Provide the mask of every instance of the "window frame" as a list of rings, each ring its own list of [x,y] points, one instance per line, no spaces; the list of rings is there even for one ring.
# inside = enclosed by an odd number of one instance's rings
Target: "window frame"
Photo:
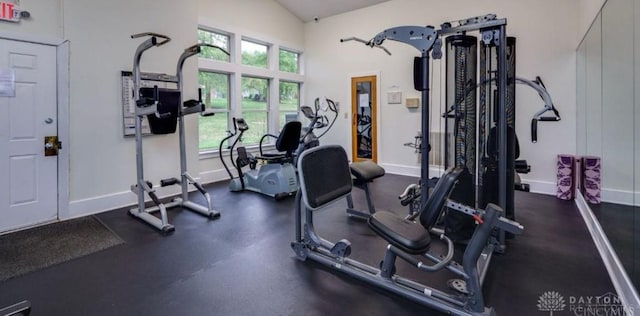
[[[302,52],[301,52],[297,50],[291,49],[281,46],[278,50],[278,71],[286,73],[300,74],[301,72],[301,62]],[[279,59],[280,51],[284,51],[290,53],[296,54],[297,56],[296,72],[291,72],[285,71],[280,69],[280,61]]]
[[[230,115],[231,111],[232,89],[233,75],[231,74],[218,71],[200,69],[199,67],[198,73],[208,73],[220,75],[225,75],[227,78],[227,89],[226,93],[227,97],[227,101],[226,108],[224,109],[209,107],[206,101],[206,97],[203,95],[203,101],[209,110],[214,113],[214,116],[222,113],[226,114],[227,128],[229,128]],[[210,148],[200,149],[200,135],[198,135],[198,148],[199,152],[209,152],[218,150],[217,144]],[[199,117],[198,124],[200,124],[200,119],[206,119],[206,117]],[[200,87],[200,83],[198,79],[198,84]],[[200,130],[200,126],[198,126],[198,130]]]
[[[295,112],[299,114],[301,103],[301,94],[302,84],[304,83],[299,82],[286,80],[282,79],[283,80],[279,80],[278,89],[278,122],[280,122],[280,114],[285,113],[294,113],[294,111],[288,111],[290,110],[284,111],[282,109],[282,105],[280,93],[280,85],[284,83],[287,84],[296,84],[297,86],[297,90],[298,94],[296,108]],[[285,121],[286,123],[286,118]]]
[[[242,36],[240,40],[240,55],[239,64],[243,66],[250,67],[254,67],[260,69],[269,69],[273,67],[270,56],[273,55],[273,45],[267,42],[258,40],[250,37]],[[256,45],[264,46],[266,49],[266,64],[264,67],[260,66],[245,64],[242,61],[242,46],[243,42],[247,42]]]
[[[264,109],[246,109],[242,107],[242,102],[244,101],[244,97],[245,96],[241,95],[240,100],[240,106],[239,106],[241,117],[246,117],[245,115],[241,115],[247,112],[252,113],[265,113],[266,117],[266,121],[267,127],[265,133],[272,134],[270,127],[272,125],[270,121],[270,105],[272,97],[271,88],[272,84],[272,80],[269,78],[264,78],[256,76],[243,74],[241,76],[241,80],[247,78],[262,80],[266,80],[266,96],[265,105]],[[247,147],[252,147],[259,146],[259,139],[257,143],[243,143]],[[272,138],[265,138],[265,144],[269,145],[273,143]],[[241,93],[244,93],[241,86]],[[248,124],[249,120],[245,118]]]
[[[243,111],[242,106],[242,77],[253,77],[268,80],[267,117],[267,133],[278,135],[281,128],[279,120],[280,114],[280,100],[279,93],[280,81],[298,83],[299,91],[297,110],[304,99],[304,87],[305,77],[303,72],[304,61],[302,49],[295,49],[296,45],[292,45],[264,36],[253,34],[227,27],[223,28],[201,23],[197,26],[199,30],[221,34],[229,37],[229,49],[230,57],[228,62],[209,59],[198,57],[198,71],[229,74],[229,105],[227,120],[227,128],[233,130],[232,117],[241,117]],[[241,46],[243,40],[267,46],[267,68],[263,68],[242,64],[242,50]],[[279,71],[279,55],[280,49],[298,54],[298,73]],[[218,148],[199,150],[200,159],[218,158]],[[258,144],[249,144],[245,146],[251,151],[258,149]],[[270,139],[267,148],[274,146],[275,140]],[[198,149],[200,146],[198,137]]]
[[[230,52],[233,46],[233,35],[234,34],[214,28],[199,25],[197,29],[197,30],[221,35],[228,37],[228,47],[226,49]],[[234,56],[235,55],[231,54],[230,53],[229,60],[227,61],[204,58],[198,56],[199,59],[209,60],[214,61],[227,63],[231,63],[236,62],[233,60]],[[199,38],[198,41],[199,43]],[[221,47],[224,48],[226,47]]]

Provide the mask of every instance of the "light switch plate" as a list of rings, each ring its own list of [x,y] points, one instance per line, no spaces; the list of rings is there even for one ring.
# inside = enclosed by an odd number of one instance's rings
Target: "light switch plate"
[[[388,104],[402,104],[402,92],[388,92],[387,96],[388,98]]]

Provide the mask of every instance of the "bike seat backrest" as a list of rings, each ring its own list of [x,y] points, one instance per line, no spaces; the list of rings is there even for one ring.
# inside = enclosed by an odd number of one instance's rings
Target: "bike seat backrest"
[[[440,178],[430,194],[426,203],[423,207],[420,214],[420,223],[429,231],[436,223],[445,206],[447,201],[457,182],[464,168],[449,168]]]
[[[285,124],[276,141],[276,149],[281,152],[287,152],[287,155],[291,155],[291,153],[297,149],[300,139],[301,131],[302,127],[301,122],[297,121],[290,121]]]
[[[312,148],[302,153],[298,160],[298,169],[302,199],[308,209],[314,210],[318,209],[349,194],[352,188],[352,183],[350,169],[347,155],[345,151],[342,147],[335,145],[326,145]]]

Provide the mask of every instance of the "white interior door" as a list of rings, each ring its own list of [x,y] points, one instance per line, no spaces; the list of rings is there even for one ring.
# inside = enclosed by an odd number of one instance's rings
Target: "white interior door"
[[[58,215],[57,198],[58,193],[57,180],[57,168],[58,156],[44,156],[45,136],[57,136],[57,84],[56,47],[45,45],[0,39],[0,74],[6,75],[12,71],[15,75],[14,96],[6,96],[8,87],[12,85],[5,81],[0,88],[0,233],[57,219]]]

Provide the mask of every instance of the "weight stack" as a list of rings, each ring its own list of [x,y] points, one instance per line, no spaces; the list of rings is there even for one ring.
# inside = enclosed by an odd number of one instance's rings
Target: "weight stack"
[[[593,156],[583,156],[582,159],[582,193],[586,201],[591,204],[601,204],[601,158]]]
[[[574,177],[575,169],[574,171],[575,157],[571,155],[558,154],[557,159],[557,185],[556,194],[557,198],[564,200],[570,200],[574,199],[575,186]]]
[[[445,157],[444,165],[446,170],[451,166],[460,168],[464,170],[458,179],[458,182],[450,196],[452,200],[475,208],[477,195],[475,183],[477,171],[476,161],[478,152],[476,147],[477,137],[476,127],[477,121],[477,95],[476,97],[478,55],[477,50],[478,41],[476,37],[465,35],[456,35],[447,37],[445,42],[446,52],[446,93],[447,115],[445,119]],[[469,240],[473,234],[476,226],[472,217],[450,209],[444,220],[445,235],[455,242],[463,243]],[[449,137],[453,140],[453,148],[449,147],[450,142]]]

